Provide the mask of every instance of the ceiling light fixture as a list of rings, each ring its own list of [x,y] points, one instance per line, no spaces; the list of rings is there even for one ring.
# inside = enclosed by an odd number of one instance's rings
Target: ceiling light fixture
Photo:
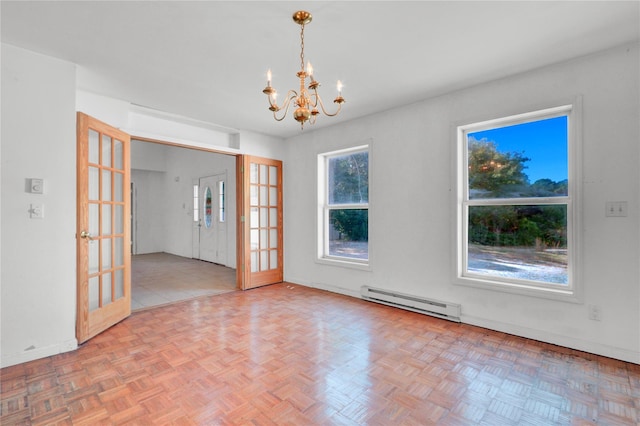
[[[312,21],[312,17],[311,13],[304,11],[296,11],[292,17],[294,22],[300,25],[301,53],[300,52],[301,68],[296,74],[300,81],[300,89],[298,93],[294,90],[289,90],[282,106],[277,106],[277,92],[271,85],[271,69],[267,74],[267,85],[263,91],[267,95],[269,103],[269,110],[273,112],[274,117],[276,121],[282,121],[287,114],[290,105],[293,100],[297,107],[293,114],[294,119],[300,123],[302,129],[307,120],[310,124],[314,124],[319,113],[318,105],[325,115],[332,117],[337,115],[340,111],[342,105],[345,101],[341,94],[342,88],[342,83],[338,80],[337,85],[338,95],[333,102],[338,104],[338,109],[333,113],[328,113],[317,90],[320,85],[320,83],[314,79],[312,66],[308,61],[306,71],[304,65],[304,26]],[[306,78],[309,77],[310,82],[306,88]],[[278,112],[284,111],[280,117],[278,117]]]

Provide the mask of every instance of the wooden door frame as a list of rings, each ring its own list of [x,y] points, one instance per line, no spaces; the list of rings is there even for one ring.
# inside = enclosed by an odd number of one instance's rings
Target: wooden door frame
[[[245,155],[240,154],[236,156],[236,206],[237,210],[236,233],[236,284],[238,289],[244,290],[247,282],[249,282],[250,268],[246,268],[245,249],[245,235],[244,222],[248,219],[244,217],[245,199],[244,163]]]

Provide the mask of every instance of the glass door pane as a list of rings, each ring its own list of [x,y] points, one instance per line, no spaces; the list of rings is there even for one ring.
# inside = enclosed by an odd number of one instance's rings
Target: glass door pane
[[[124,172],[125,154],[123,142],[96,131],[90,130],[89,135],[89,153],[90,161],[96,165],[89,167],[89,199],[96,201],[89,205],[89,231],[92,239],[89,249],[89,271],[92,275],[90,293],[90,306],[95,309],[107,306],[124,295],[124,241],[123,237],[125,220],[124,186],[125,176]]]
[[[279,204],[279,178],[278,167],[265,164],[250,163],[249,186],[249,194],[250,214],[249,218],[250,240],[250,259],[252,272],[272,271],[279,269],[279,243],[280,227],[279,215],[281,210]]]

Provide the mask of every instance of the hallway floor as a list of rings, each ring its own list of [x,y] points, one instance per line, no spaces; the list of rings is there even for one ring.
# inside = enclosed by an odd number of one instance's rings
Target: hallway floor
[[[236,290],[236,270],[227,267],[203,261],[178,256],[166,253],[152,253],[132,256],[132,294],[131,307],[133,311],[164,305],[197,297],[219,294]]]

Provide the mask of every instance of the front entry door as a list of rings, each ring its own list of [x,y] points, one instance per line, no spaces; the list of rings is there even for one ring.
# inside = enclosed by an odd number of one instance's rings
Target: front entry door
[[[227,252],[226,254],[227,240],[226,199],[226,173],[221,173],[210,176],[199,178],[199,201],[200,216],[198,226],[198,238],[199,240],[198,259],[225,265],[227,261]]]
[[[245,290],[264,285],[283,282],[283,232],[282,161],[244,155],[238,157],[239,181],[237,185],[242,194],[239,200],[239,209],[240,214],[238,240],[243,243],[238,245],[238,280],[241,288]]]
[[[86,341],[130,315],[131,310],[130,215],[130,167],[129,162],[130,136],[93,118],[82,113],[77,113],[77,316],[76,333],[79,343]]]

